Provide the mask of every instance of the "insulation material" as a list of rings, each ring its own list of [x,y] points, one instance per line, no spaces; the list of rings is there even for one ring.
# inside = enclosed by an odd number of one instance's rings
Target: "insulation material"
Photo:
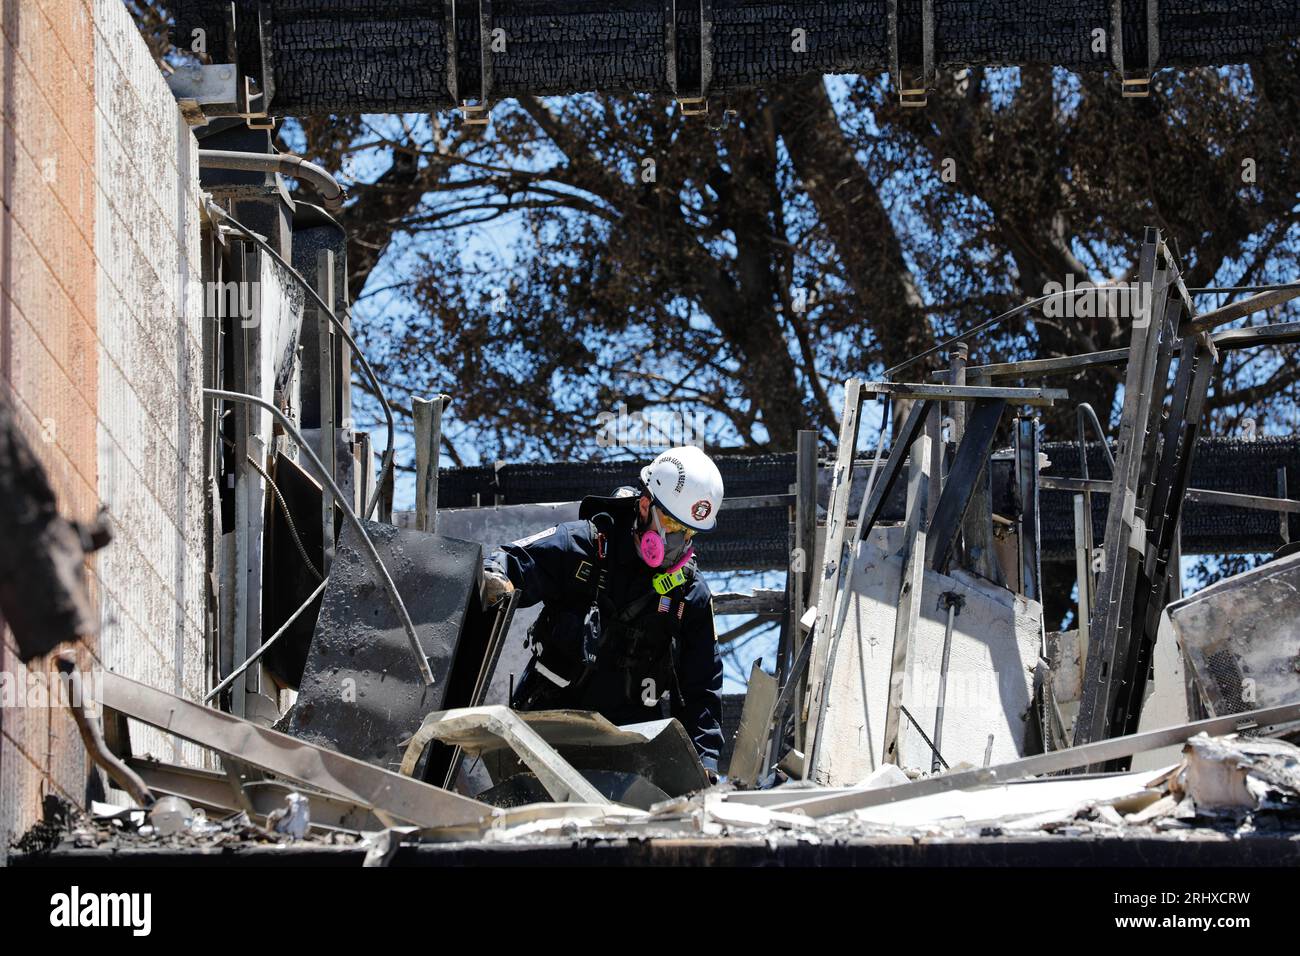
[[[1269,810],[1294,810],[1300,806],[1300,749],[1286,741],[1235,737],[1212,738],[1202,733],[1190,739],[1184,747],[1182,764],[1176,768],[1167,785],[1173,797],[1190,799],[1199,814],[1232,813]]]
[[[948,765],[1002,763],[1024,756],[1024,741],[1033,692],[1033,669],[1038,659],[1042,636],[1041,605],[957,570],[951,577],[927,569],[923,582],[918,625],[912,637],[902,705],[933,740],[947,617],[940,600],[947,591],[964,602],[954,621],[948,670],[941,751]],[[819,740],[815,779],[818,784],[843,787],[862,779],[880,764],[902,562],[900,528],[875,529],[857,556],[845,623],[832,669],[828,670],[826,713]],[[932,750],[907,716],[900,720],[900,765],[930,770]]]
[[[1183,656],[1168,617],[1162,615],[1153,652],[1152,666],[1153,676],[1149,681],[1138,728],[1140,733],[1183,724],[1193,719],[1188,707]],[[1179,747],[1171,746],[1135,755],[1131,764],[1133,770],[1149,770],[1176,762],[1179,756]]]

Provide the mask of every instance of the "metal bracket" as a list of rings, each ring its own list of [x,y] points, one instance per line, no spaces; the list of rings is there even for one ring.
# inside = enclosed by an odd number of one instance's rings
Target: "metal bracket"
[[[188,125],[193,126],[202,126],[207,124],[210,117],[234,115],[238,112],[240,102],[239,85],[236,78],[237,67],[230,63],[219,64],[184,66],[178,68],[167,78],[167,82]]]
[[[911,86],[905,81],[900,61],[898,21],[898,0],[887,0],[887,14],[890,78],[898,93],[900,105],[907,108],[925,107],[928,102],[928,93],[936,84],[934,57],[935,23],[933,0],[921,0],[922,14],[922,36],[923,54],[920,87]]]
[[[443,18],[446,50],[447,72],[447,88],[452,102],[460,112],[464,124],[472,126],[488,126],[491,107],[490,99],[492,53],[491,49],[492,15],[491,0],[478,0],[478,10],[480,50],[480,90],[477,104],[461,98],[458,70],[459,49],[456,28],[456,0],[443,0]]]
[[[1147,64],[1145,70],[1138,72],[1126,69],[1124,55],[1123,26],[1123,0],[1111,0],[1112,14],[1112,60],[1121,79],[1122,97],[1127,98],[1145,98],[1150,96],[1150,89],[1157,67],[1160,50],[1159,37],[1158,0],[1147,0]]]
[[[242,96],[242,111],[240,115],[245,121],[248,128],[256,130],[270,130],[274,128],[276,120],[263,110],[254,109],[253,105],[254,101],[260,99],[265,104],[265,96],[261,93],[254,93],[252,88],[254,77],[244,76],[241,90]]]
[[[260,77],[240,76],[235,80],[236,86],[234,115],[242,118],[250,129],[269,130],[275,128],[275,118],[269,115],[269,105],[275,91],[271,50],[271,16],[269,4],[264,0],[258,0],[257,6]],[[235,4],[231,3],[225,17],[227,58],[235,73],[239,73],[236,8]],[[200,118],[193,109],[185,116],[192,125],[203,125],[195,121]],[[253,90],[254,81],[258,84],[258,93]],[[213,115],[230,115],[213,111]]]
[[[275,90],[271,49],[272,35],[271,15],[269,5],[265,0],[258,0],[257,9],[260,76],[256,78],[260,92],[255,98],[251,88],[252,78],[245,76],[243,85],[245,108],[244,120],[250,129],[263,130],[274,129],[276,120],[270,114],[269,109]],[[253,109],[254,99],[260,99],[260,109]]]
[[[450,99],[453,104],[459,104],[458,61],[458,43],[456,33],[456,5],[455,0],[442,0],[446,56],[446,73],[447,87]]]
[[[713,11],[712,0],[700,0],[700,79],[697,96],[682,96],[680,91],[677,57],[676,0],[664,0],[666,72],[667,83],[684,116],[706,115],[708,111],[708,94],[713,76],[713,48],[712,43]]]
[[[268,110],[276,92],[272,54],[273,29],[270,5],[264,0],[258,0],[258,27],[259,55],[261,71],[260,84],[263,96],[263,107]]]

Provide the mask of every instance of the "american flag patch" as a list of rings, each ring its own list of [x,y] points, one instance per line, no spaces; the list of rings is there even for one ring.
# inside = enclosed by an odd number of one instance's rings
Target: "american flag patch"
[[[659,599],[658,610],[659,613],[667,613],[671,610],[672,600],[666,596]]]
[[[685,606],[685,602],[679,602],[678,607],[677,616],[680,621],[683,617]]]

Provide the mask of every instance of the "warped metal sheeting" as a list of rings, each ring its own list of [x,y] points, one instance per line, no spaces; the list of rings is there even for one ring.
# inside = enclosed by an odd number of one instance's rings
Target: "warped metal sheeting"
[[[373,570],[359,552],[355,531],[344,526],[295,704],[276,726],[288,734],[394,770],[402,760],[401,742],[417,729],[426,714],[445,707],[459,643],[471,602],[475,604],[483,551],[478,544],[366,521],[365,527],[406,606],[436,682],[427,688],[421,680],[405,634]]]

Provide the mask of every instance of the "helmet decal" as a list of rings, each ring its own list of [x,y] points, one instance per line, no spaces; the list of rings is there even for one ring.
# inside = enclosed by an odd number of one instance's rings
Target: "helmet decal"
[[[703,521],[708,517],[712,509],[711,503],[707,499],[702,499],[695,502],[691,508],[691,515],[698,521]]]
[[[676,493],[680,494],[685,484],[687,476],[686,468],[683,462],[677,458],[665,453],[657,461],[675,466],[677,474],[677,478],[674,490]]]

